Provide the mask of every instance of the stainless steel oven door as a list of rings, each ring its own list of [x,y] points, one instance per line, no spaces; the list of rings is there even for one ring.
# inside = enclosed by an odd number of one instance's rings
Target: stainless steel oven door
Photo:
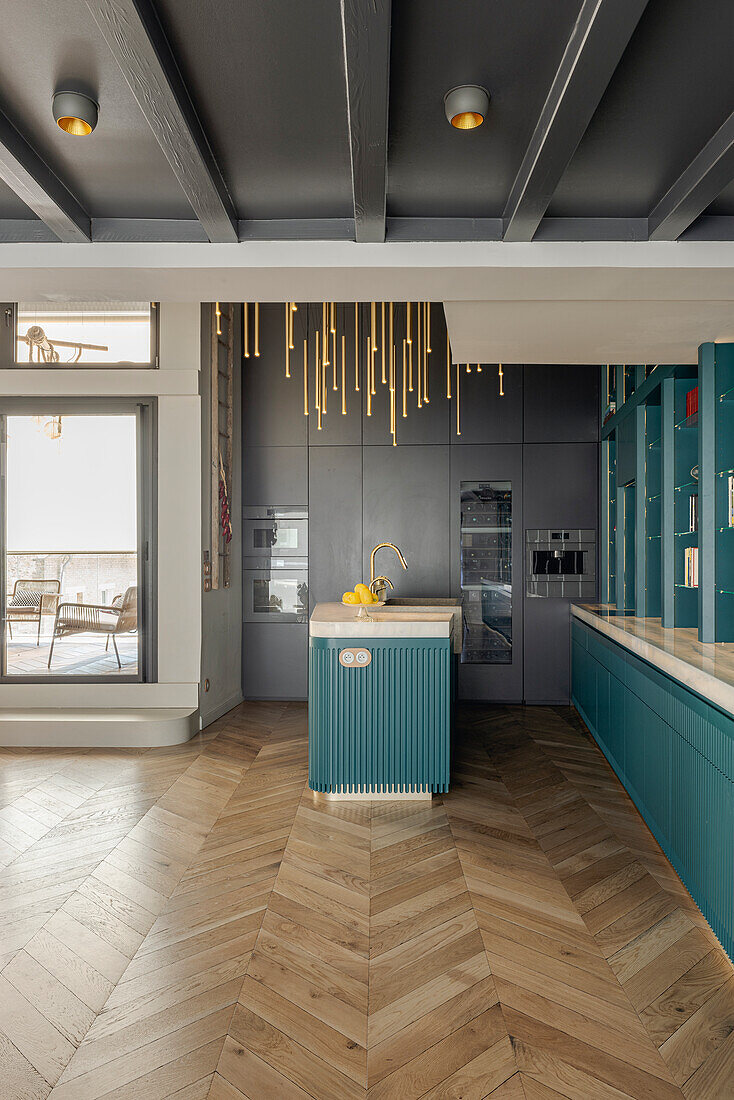
[[[243,522],[243,549],[246,567],[250,558],[285,558],[306,557],[308,552],[308,521],[304,519],[280,518],[269,518],[246,518]]]
[[[261,622],[306,623],[308,618],[308,570],[304,568],[251,569],[245,568],[243,572],[244,587],[243,600],[244,622]]]

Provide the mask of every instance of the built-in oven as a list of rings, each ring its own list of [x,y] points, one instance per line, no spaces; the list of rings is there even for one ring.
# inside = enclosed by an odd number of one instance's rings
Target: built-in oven
[[[308,524],[307,513],[302,509],[290,509],[271,506],[262,506],[257,508],[246,508],[243,520],[243,549],[245,569],[250,567],[250,559],[267,559],[308,558]]]
[[[305,508],[268,505],[245,508],[243,517],[244,543],[243,570],[243,619],[249,623],[306,623],[308,619],[308,514]]]
[[[244,569],[243,609],[245,622],[255,622],[306,623],[308,616],[308,570],[306,561],[277,559],[268,568]]]

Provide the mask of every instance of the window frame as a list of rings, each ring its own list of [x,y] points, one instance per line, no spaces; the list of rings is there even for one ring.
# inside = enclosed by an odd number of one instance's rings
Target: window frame
[[[105,398],[1,397],[0,402],[0,596],[0,685],[51,684],[106,684],[110,685],[156,683],[158,646],[157,618],[157,398]],[[138,611],[138,672],[134,675],[117,674],[93,676],[49,673],[41,676],[9,674],[6,669],[6,589],[7,525],[6,491],[7,475],[6,426],[7,416],[34,416],[56,413],[69,416],[94,415],[135,415],[136,421],[137,551]]]
[[[69,371],[67,370],[142,370],[159,369],[160,306],[158,302],[151,302],[150,349],[150,361],[141,363],[73,362],[51,364],[34,362],[30,363],[18,362],[15,357],[16,352],[18,317],[18,302],[0,304],[0,309],[4,318],[4,324],[0,324],[0,369]],[[114,308],[115,302],[100,302],[100,306],[107,305]],[[49,308],[54,304],[49,301]]]

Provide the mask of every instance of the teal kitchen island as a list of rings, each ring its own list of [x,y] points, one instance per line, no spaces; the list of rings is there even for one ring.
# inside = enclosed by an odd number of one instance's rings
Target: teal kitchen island
[[[430,799],[433,793],[448,791],[454,670],[453,654],[457,639],[460,647],[460,609],[439,610],[435,607],[403,607],[367,606],[368,619],[358,618],[359,607],[328,602],[316,605],[309,624],[309,786],[335,799]]]

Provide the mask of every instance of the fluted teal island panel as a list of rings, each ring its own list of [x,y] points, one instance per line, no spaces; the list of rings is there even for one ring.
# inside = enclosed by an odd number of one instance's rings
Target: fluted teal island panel
[[[572,701],[661,846],[730,957],[734,959],[734,719],[589,626],[574,620],[572,624]]]
[[[309,659],[309,785],[313,790],[332,793],[355,793],[367,789],[375,793],[397,793],[404,790],[443,792],[449,788],[452,658],[450,639],[381,639],[365,643],[365,639],[310,638]],[[365,667],[343,667],[338,660],[340,651],[349,647],[368,648],[373,660]]]

